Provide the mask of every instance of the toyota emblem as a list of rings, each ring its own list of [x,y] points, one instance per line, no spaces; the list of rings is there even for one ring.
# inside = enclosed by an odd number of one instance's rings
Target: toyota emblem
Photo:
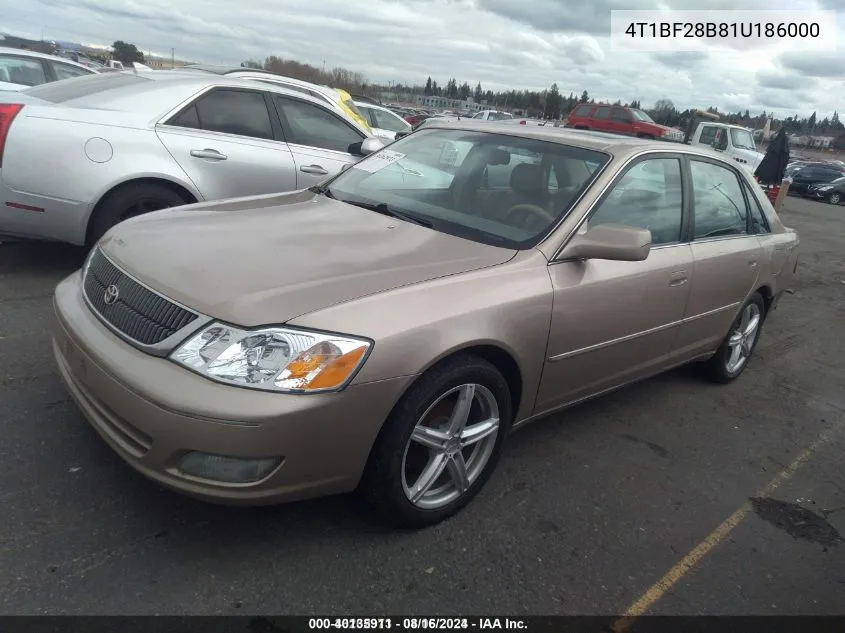
[[[106,305],[113,305],[118,300],[119,294],[119,290],[116,285],[111,284],[105,290],[103,299]]]

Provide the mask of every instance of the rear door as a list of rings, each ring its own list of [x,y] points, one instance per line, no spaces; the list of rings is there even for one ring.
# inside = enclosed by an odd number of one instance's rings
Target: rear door
[[[693,357],[716,349],[725,336],[745,300],[755,290],[766,255],[760,243],[739,173],[736,169],[721,162],[696,156],[687,161],[688,180],[692,194],[691,246],[694,263],[688,304],[683,324],[679,330],[674,352],[679,358]]]
[[[592,127],[595,129],[605,131],[614,131],[614,123],[610,120],[611,112],[611,107],[607,106],[598,106],[592,116]]]
[[[261,90],[239,89],[218,87],[205,92],[163,124],[157,126],[157,134],[168,150],[207,200],[290,191],[296,189],[295,164],[267,93]]]
[[[296,176],[297,188],[302,189],[313,185],[341,171],[344,165],[360,161],[360,143],[367,137],[334,111],[315,103],[286,95],[274,94],[272,98],[290,148],[296,168]]]

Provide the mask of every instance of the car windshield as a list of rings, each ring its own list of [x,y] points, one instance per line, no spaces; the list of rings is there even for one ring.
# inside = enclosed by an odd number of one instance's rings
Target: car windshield
[[[634,109],[629,109],[635,119],[646,122],[654,123],[653,119],[649,115],[644,112],[640,110]]]
[[[831,181],[829,184],[839,186],[845,184],[845,176],[841,176]]]
[[[742,149],[757,150],[751,133],[746,130],[732,128],[731,131],[731,135],[732,145],[737,148]]]
[[[429,129],[419,131],[360,161],[331,181],[322,191],[337,199],[415,220],[436,230],[486,244],[518,249],[530,248],[540,242],[571,209],[610,157],[604,153],[554,142],[477,131]]]

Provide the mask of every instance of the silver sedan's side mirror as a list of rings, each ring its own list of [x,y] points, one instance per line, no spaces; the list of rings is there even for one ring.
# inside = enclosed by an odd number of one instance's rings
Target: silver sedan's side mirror
[[[376,138],[367,138],[362,142],[361,146],[360,153],[365,156],[375,153],[382,149],[385,145],[380,139]]]

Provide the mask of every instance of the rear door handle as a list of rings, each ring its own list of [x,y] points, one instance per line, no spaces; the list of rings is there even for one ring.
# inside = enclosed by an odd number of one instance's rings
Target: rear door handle
[[[228,156],[216,150],[208,148],[206,148],[202,150],[191,150],[190,153],[191,156],[197,158],[213,160],[226,160]]]
[[[672,286],[679,286],[687,283],[688,279],[687,275],[685,271],[678,271],[670,274],[669,285]]]
[[[318,175],[327,175],[329,172],[319,165],[305,165],[300,167],[300,171],[304,173]]]

